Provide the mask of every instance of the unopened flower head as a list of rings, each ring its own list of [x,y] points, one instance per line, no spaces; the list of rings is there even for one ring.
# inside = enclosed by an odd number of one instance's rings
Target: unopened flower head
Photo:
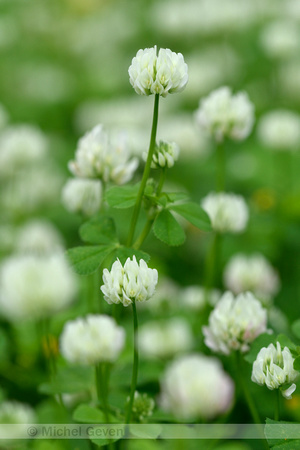
[[[164,168],[170,168],[174,166],[174,164],[178,159],[180,151],[179,146],[174,142],[160,141],[158,145],[156,145],[152,159],[151,168],[155,169]],[[148,154],[146,151],[143,155],[143,158],[146,162]]]
[[[286,110],[274,110],[265,114],[260,120],[258,126],[258,136],[263,145],[272,150],[294,151],[300,148],[300,115],[292,111]]]
[[[214,230],[221,233],[229,232],[230,233],[239,233],[245,230],[248,221],[249,215],[247,204],[242,196],[229,193],[219,192],[221,193],[210,192],[202,201],[202,206],[209,216]]]
[[[230,292],[226,292],[219,301],[209,317],[209,326],[203,327],[203,333],[205,337],[205,344],[213,351],[229,355],[232,350],[239,350],[244,353],[249,350],[249,346],[254,339],[259,335],[267,331],[267,311],[262,306],[260,302],[249,292],[241,294],[236,297]]]
[[[293,367],[294,359],[288,347],[286,347],[282,350],[280,343],[276,342],[276,348],[272,343],[267,347],[263,347],[259,352],[256,359],[253,364],[251,380],[260,385],[266,385],[271,390],[280,388],[282,394],[285,398],[290,399],[293,392],[295,391],[296,387],[294,383],[289,387],[286,386],[297,379],[299,375],[299,372],[295,371]]]
[[[278,275],[267,259],[261,254],[254,254],[250,256],[238,254],[232,257],[225,268],[224,277],[225,286],[235,294],[247,291],[251,291],[260,299],[265,302],[270,301],[274,295],[278,292],[280,283]]]
[[[193,338],[191,329],[188,323],[183,318],[172,318],[167,321],[159,322],[148,322],[140,328],[138,341],[141,354],[143,357],[151,359],[160,358],[167,358],[182,352],[190,350],[193,345]]]
[[[109,136],[102,125],[98,125],[89,132],[84,135],[79,141],[75,156],[75,160],[69,162],[69,169],[75,176],[87,178],[99,178],[106,182],[110,181],[120,185],[124,184],[131,179],[138,165],[138,158],[129,159],[130,155],[126,140],[125,135],[121,134]]]
[[[93,365],[100,362],[115,362],[124,346],[125,338],[125,330],[117,325],[114,319],[105,315],[89,315],[84,318],[77,318],[76,320],[67,322],[60,338],[60,346],[61,352],[65,359],[72,363],[82,365]]]
[[[157,56],[157,48],[156,47],[143,49],[139,50],[133,59],[128,71],[130,82],[138,95],[145,95],[158,94],[164,97],[169,93],[181,92],[185,87],[188,81],[188,69],[182,54],[173,52],[169,49],[160,49]]]
[[[233,401],[234,385],[230,377],[224,372],[219,359],[198,354],[181,357],[172,362],[164,374],[161,383],[161,406],[165,411],[170,412],[180,420],[187,420],[200,418],[207,419],[211,419],[227,411],[231,406]]]
[[[17,321],[21,319],[38,319],[50,316],[59,311],[70,304],[74,297],[77,291],[77,281],[75,276],[61,252],[49,255],[26,255],[12,256],[3,261],[0,271],[0,313],[8,319],[12,321]]]
[[[208,97],[201,100],[196,115],[196,119],[201,128],[210,133],[217,142],[222,142],[224,138],[228,138],[239,141],[248,137],[252,130],[254,122],[254,107],[245,92],[240,92],[234,95],[228,87],[222,87],[212,92]]]
[[[101,205],[102,201],[102,185],[100,180],[77,178],[73,179],[69,179],[64,186],[62,192],[62,202],[64,206],[68,211],[76,213],[80,213],[87,216],[91,216],[96,213],[99,209]]]
[[[0,137],[0,173],[5,175],[36,162],[41,160],[46,155],[47,149],[47,141],[45,135],[36,127],[29,125],[20,125],[16,126],[11,126],[3,131]]]
[[[63,239],[58,230],[52,223],[44,220],[33,220],[26,223],[20,230],[17,237],[15,246],[17,251],[21,253],[43,255],[55,253],[64,250]]]
[[[101,286],[101,290],[104,295],[104,299],[110,304],[114,303],[117,304],[121,303],[125,306],[129,305],[134,301],[139,302],[143,302],[150,299],[153,296],[158,279],[158,275],[157,270],[148,268],[147,264],[142,258],[138,263],[134,255],[132,261],[129,257],[125,263],[124,268],[120,262],[119,259],[113,263],[110,273],[107,268],[103,272],[103,279],[104,285]]]
[[[155,404],[154,400],[145,393],[142,394],[137,391],[135,391],[134,395],[134,399],[132,407],[132,417],[135,422],[141,423],[145,423],[149,417],[153,414],[153,409],[154,411]],[[129,403],[129,396],[127,400]]]

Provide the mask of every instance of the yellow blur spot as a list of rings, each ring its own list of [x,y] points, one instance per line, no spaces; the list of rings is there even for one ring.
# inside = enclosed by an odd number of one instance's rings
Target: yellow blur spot
[[[49,336],[44,336],[42,340],[42,346],[44,355],[49,359],[49,358],[53,356],[57,356],[59,352],[59,348],[58,341],[56,337],[52,335],[47,335]]]
[[[293,394],[293,397],[285,402],[287,409],[289,409],[293,411],[299,411],[300,407],[300,395],[297,395]]]
[[[254,192],[252,199],[254,203],[258,208],[259,210],[266,211],[271,209],[275,206],[276,202],[276,199],[275,194],[272,190],[265,188],[261,188]]]

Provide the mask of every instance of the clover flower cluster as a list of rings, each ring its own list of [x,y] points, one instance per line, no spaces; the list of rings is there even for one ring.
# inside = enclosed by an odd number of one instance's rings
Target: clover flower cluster
[[[220,193],[210,192],[202,201],[202,206],[209,216],[211,220],[212,226],[215,231],[222,233],[228,232],[233,233],[239,233],[243,231],[248,223],[249,213],[247,205],[243,197],[239,195],[221,192]]]
[[[64,250],[63,239],[59,231],[52,223],[45,220],[40,220],[34,219],[26,223],[21,227],[15,240],[15,247],[18,253],[42,255],[47,255],[59,252]]]
[[[259,122],[257,131],[260,142],[268,148],[275,151],[296,151],[300,146],[300,115],[292,111],[282,109],[280,110],[274,110],[263,115]]]
[[[145,95],[158,94],[164,97],[169,93],[181,92],[185,87],[188,81],[188,69],[182,54],[173,52],[169,49],[160,49],[157,56],[157,46],[150,48],[140,49],[133,59],[128,71],[130,82],[138,95]]]
[[[63,187],[61,199],[63,204],[68,211],[75,213],[80,213],[87,216],[91,216],[96,213],[99,209],[101,205],[102,201],[102,184],[100,180],[89,179],[79,178],[70,178]]]
[[[59,311],[70,304],[74,297],[77,291],[77,281],[75,276],[61,252],[48,255],[28,254],[12,256],[4,260],[0,269],[0,313],[8,319],[12,321],[17,321],[21,319],[38,319],[50,316]]]
[[[191,349],[193,344],[193,336],[189,325],[184,319],[178,318],[172,318],[167,321],[159,322],[149,322],[142,326],[139,331],[139,337],[138,341],[140,350],[143,357],[151,359],[160,358],[166,358]]]
[[[235,294],[247,291],[251,291],[256,296],[263,301],[267,302],[278,292],[280,284],[278,275],[267,259],[261,254],[254,254],[249,256],[241,254],[238,254],[233,256],[225,267],[224,276],[224,280],[225,286]]]
[[[229,87],[222,87],[209,94],[209,96],[201,100],[196,115],[196,120],[200,127],[207,132],[218,142],[222,142],[226,138],[239,141],[246,139],[252,130],[254,121],[254,108],[245,92],[240,92],[233,95]]]
[[[259,352],[256,359],[253,364],[251,380],[260,385],[266,385],[268,389],[272,390],[280,388],[283,396],[288,399],[290,399],[292,394],[296,388],[294,381],[298,378],[299,374],[293,367],[294,359],[288,347],[286,347],[282,350],[279,342],[277,342],[275,347],[272,343],[267,347],[263,347]],[[288,383],[292,383],[291,386],[286,389],[281,389],[283,387],[285,388]]]
[[[234,387],[233,381],[223,370],[220,361],[215,358],[197,354],[194,354],[181,357],[173,361],[164,373],[161,383],[161,394],[160,401],[162,409],[173,414],[179,419],[188,420],[200,418],[207,419],[211,419],[227,411],[231,406],[233,401]]]
[[[61,352],[67,361],[75,364],[84,365],[93,365],[100,362],[112,362],[116,360],[124,346],[125,338],[125,330],[117,325],[113,318],[105,315],[88,315],[87,317],[74,320],[66,323],[60,338],[60,346]]]
[[[179,146],[174,142],[160,141],[158,145],[156,145],[152,159],[151,164],[151,168],[155,169],[164,168],[169,168],[173,167],[175,162],[177,161],[179,156],[180,150]],[[143,158],[146,162],[148,153],[144,151]]]
[[[135,390],[134,397],[132,408],[132,416],[133,420],[140,423],[144,423],[146,422],[148,417],[150,417],[153,413],[153,409],[154,411],[155,404],[154,400],[145,393],[142,394]],[[129,401],[129,397],[127,400]]]
[[[103,125],[99,124],[93,128],[90,132],[86,133],[79,141],[75,156],[75,160],[69,162],[69,170],[76,176],[86,178],[98,178],[106,182],[111,181],[120,185],[124,184],[132,178],[133,174],[137,167],[138,163],[137,157],[128,161],[130,156],[125,139],[123,135],[113,136],[109,136]]]
[[[219,301],[209,317],[209,326],[203,326],[203,332],[205,339],[205,344],[213,351],[228,355],[233,350],[239,350],[243,353],[249,350],[249,346],[254,339],[259,335],[267,331],[267,311],[262,306],[260,302],[249,292],[241,294],[236,297],[230,292],[226,292]]]
[[[121,303],[125,306],[129,305],[134,301],[139,302],[143,302],[150,299],[153,296],[158,279],[158,275],[157,270],[148,268],[147,264],[142,258],[138,263],[134,255],[132,260],[128,258],[123,267],[119,259],[113,263],[110,273],[106,268],[103,272],[103,280],[104,284],[100,287],[108,304],[116,303],[117,304]]]

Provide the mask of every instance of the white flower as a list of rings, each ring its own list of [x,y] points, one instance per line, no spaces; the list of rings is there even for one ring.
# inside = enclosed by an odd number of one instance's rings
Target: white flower
[[[75,176],[89,178],[100,178],[105,182],[111,181],[120,185],[124,184],[131,179],[138,165],[138,158],[133,158],[128,162],[130,155],[126,143],[124,135],[120,134],[116,136],[112,135],[110,138],[102,125],[97,125],[89,132],[84,135],[79,141],[75,156],[75,160],[69,162],[69,169]]]
[[[191,310],[202,310],[205,306],[207,302],[214,307],[220,298],[220,293],[217,289],[213,289],[206,292],[205,288],[196,285],[194,286],[189,286],[181,290],[180,299],[181,297],[181,302],[183,306],[188,308]]]
[[[255,254],[248,256],[241,254],[237,254],[231,258],[225,268],[224,275],[224,285],[235,294],[247,291],[253,292],[258,298],[267,302],[279,291],[279,278],[277,273],[273,268],[265,257],[261,254]]]
[[[258,136],[263,145],[273,150],[286,150],[294,151],[298,149],[300,145],[300,115],[294,112],[287,110],[273,110],[263,116],[260,120],[258,126]]]
[[[205,344],[214,351],[228,355],[233,350],[239,350],[244,353],[249,350],[249,344],[259,335],[267,331],[267,312],[262,306],[260,302],[249,292],[241,294],[235,298],[231,292],[226,292],[219,301],[209,317],[209,326],[203,327],[203,333],[205,337]]]
[[[0,271],[0,311],[8,320],[17,321],[21,319],[37,319],[49,316],[57,312],[70,304],[73,299],[76,292],[76,278],[66,261],[62,253],[56,253],[48,256],[28,255],[12,256],[3,261]]]
[[[15,247],[18,252],[23,253],[46,254],[55,253],[64,249],[62,236],[60,234],[57,228],[50,222],[43,220],[33,220],[28,222],[20,229],[16,240]]]
[[[281,388],[290,383],[296,380],[299,374],[293,367],[294,359],[288,347],[286,347],[282,350],[279,342],[277,342],[275,347],[272,343],[267,347],[263,347],[259,352],[256,359],[253,364],[251,380],[260,385],[266,385],[271,390]],[[281,390],[282,395],[287,399],[291,399],[291,395],[295,390],[297,386],[293,383],[287,390]]]
[[[143,302],[149,299],[153,296],[158,279],[157,269],[149,269],[146,263],[142,258],[138,263],[134,255],[132,261],[129,257],[125,262],[124,269],[119,260],[118,260],[113,263],[110,273],[106,268],[103,272],[103,279],[104,285],[101,286],[101,290],[104,294],[104,298],[108,304],[116,303],[115,304],[121,303],[125,306],[130,305],[134,300],[137,302]]]
[[[139,329],[139,335],[138,340],[141,356],[147,358],[151,359],[160,358],[166,358],[191,349],[193,342],[193,336],[189,324],[184,319],[178,318],[173,318],[166,321],[160,322],[152,321],[154,322],[148,322]]]
[[[158,145],[156,145],[152,159],[151,168],[157,169],[160,168],[166,168],[164,167],[170,168],[174,166],[174,164],[178,159],[180,151],[179,146],[174,142],[160,141]],[[144,151],[143,158],[146,162],[148,153]]]
[[[62,192],[62,202],[64,206],[68,211],[76,213],[81,213],[88,216],[91,216],[96,213],[99,209],[101,205],[102,199],[102,185],[100,180],[77,178],[69,179],[64,186]]]
[[[92,365],[101,362],[112,362],[116,360],[124,346],[125,338],[125,330],[117,325],[114,319],[106,315],[88,315],[87,317],[74,320],[66,323],[60,338],[60,346],[61,352],[65,359],[72,363],[82,365]]]
[[[247,204],[242,196],[229,193],[220,192],[220,193],[211,192],[201,202],[203,208],[210,217],[213,229],[218,232],[225,233],[223,232],[237,233],[242,232],[245,228],[248,222],[249,214]]]
[[[290,20],[282,20],[270,23],[265,26],[260,36],[260,42],[264,50],[269,57],[274,58],[287,59],[292,56],[297,54],[299,52],[300,46],[299,28],[298,25]]]
[[[166,411],[170,412],[179,419],[189,420],[198,418],[211,419],[227,411],[233,403],[234,385],[231,379],[223,370],[220,361],[215,358],[195,354],[181,357],[174,361],[167,369],[161,381],[161,407]]]
[[[5,175],[37,161],[41,160],[46,155],[47,149],[47,140],[43,133],[36,127],[29,125],[16,125],[8,128],[3,131],[0,137],[0,173]]]
[[[196,119],[201,128],[208,132],[214,137],[217,142],[222,142],[226,137],[235,140],[244,140],[251,132],[254,121],[254,108],[245,92],[240,92],[234,95],[228,87],[222,87],[212,92],[208,97],[200,101],[198,110],[196,112]]]
[[[145,95],[158,94],[164,97],[169,93],[181,92],[185,87],[188,81],[188,69],[182,54],[173,52],[169,49],[160,49],[157,56],[157,51],[156,46],[152,48],[148,48],[139,50],[133,59],[128,71],[131,85],[139,95]]]
[[[28,436],[28,424],[32,424],[36,423],[36,417],[35,412],[31,406],[27,404],[22,403],[15,401],[6,400],[0,403],[0,424],[9,424],[14,425],[13,429],[14,439],[5,439],[1,438],[1,447],[6,449],[7,448],[17,448],[18,446],[16,439],[22,439]]]

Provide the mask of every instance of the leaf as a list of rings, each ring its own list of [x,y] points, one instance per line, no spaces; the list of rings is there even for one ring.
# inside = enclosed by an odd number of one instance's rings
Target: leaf
[[[93,244],[110,244],[118,242],[115,224],[112,218],[97,215],[87,222],[80,227],[79,232],[81,239],[85,242]]]
[[[293,323],[291,326],[292,331],[297,338],[300,339],[300,319],[299,319],[294,322]]]
[[[293,366],[295,370],[300,371],[300,356],[299,356],[297,357],[296,357],[294,361]]]
[[[134,185],[118,186],[114,186],[107,190],[106,195],[106,200],[111,207],[118,208],[129,208],[134,206],[139,189],[140,183]]]
[[[276,339],[281,345],[283,347],[287,347],[293,352],[297,353],[297,347],[287,336],[283,334],[279,334]]]
[[[129,431],[131,435],[135,436],[135,438],[146,439],[155,439],[161,434],[162,430],[162,426],[158,424],[145,425],[143,424],[130,424],[129,427]]]
[[[204,231],[212,231],[211,224],[208,214],[201,208],[201,206],[196,203],[192,202],[187,202],[189,203],[185,203],[177,205],[170,205],[169,208],[179,214],[191,223],[196,227]]]
[[[75,410],[73,414],[73,419],[78,422],[83,423],[95,423],[99,424],[103,423],[105,424],[107,423],[104,412],[94,406],[92,406],[88,404],[80,404]],[[117,423],[117,418],[111,414],[109,415],[110,423]]]
[[[118,258],[120,261],[123,266],[128,258],[132,258],[134,254],[135,255],[138,262],[141,258],[142,259],[147,263],[150,259],[150,255],[147,253],[140,250],[135,249],[122,246],[118,246],[120,247],[115,248],[112,254],[111,253],[111,258],[113,262]]]
[[[41,393],[49,395],[53,395],[67,393],[76,393],[88,390],[90,390],[93,385],[94,381],[93,376],[93,371],[91,367],[73,367],[61,368],[53,381],[41,384],[38,389]]]
[[[271,343],[275,344],[276,340],[275,336],[271,334],[265,333],[260,335],[252,342],[251,347],[249,351],[244,358],[246,361],[252,364],[256,359],[257,355],[261,349],[261,348],[266,347]]]
[[[172,246],[177,246],[182,244],[185,240],[185,234],[183,230],[171,213],[167,210],[162,210],[158,215],[155,220],[153,228],[153,232],[157,238],[166,244]]]
[[[123,424],[114,425],[105,427],[97,426],[89,428],[89,436],[91,441],[99,447],[101,447],[110,444],[108,443],[113,443],[123,438],[125,434],[125,427]],[[100,435],[103,438],[99,439]]]
[[[267,440],[270,447],[274,449],[293,450],[300,450],[300,439],[299,441],[300,435],[299,424],[290,422],[275,421],[268,418],[266,418],[266,423],[264,432]]]
[[[186,200],[189,198],[188,194],[183,192],[180,192],[176,193],[165,193],[167,196],[169,201],[172,202],[176,202]]]
[[[66,254],[75,272],[81,275],[87,275],[92,273],[96,271],[100,265],[109,254],[114,250],[115,246],[109,245],[100,245],[98,246],[87,246],[77,247],[67,250]]]

